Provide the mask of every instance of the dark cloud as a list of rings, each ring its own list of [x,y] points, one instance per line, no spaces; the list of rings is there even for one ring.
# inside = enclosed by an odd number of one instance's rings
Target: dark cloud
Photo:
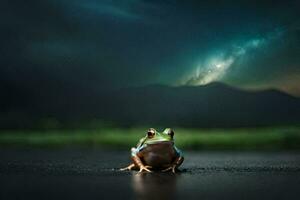
[[[228,60],[233,56],[234,62],[228,72],[214,81],[224,81],[234,85],[252,87],[266,87],[288,88],[289,83],[297,88],[297,80],[286,78],[299,73],[299,26],[298,1],[261,1],[257,2],[249,1],[153,1],[139,0],[117,1],[75,0],[15,1],[2,1],[1,12],[1,22],[3,30],[0,34],[0,43],[1,63],[0,78],[15,83],[27,84],[31,86],[42,80],[50,88],[53,82],[59,80],[63,82],[97,89],[159,83],[174,85],[193,74],[200,63],[204,65],[217,55],[218,59]],[[247,56],[239,56],[236,45],[245,48],[252,41],[255,47],[255,41],[264,43],[267,39],[267,43],[258,48],[247,48]],[[278,30],[283,30],[280,37],[272,39],[272,34]],[[199,67],[202,72],[207,69]],[[40,88],[44,85],[35,84]],[[205,72],[198,76],[205,76]]]

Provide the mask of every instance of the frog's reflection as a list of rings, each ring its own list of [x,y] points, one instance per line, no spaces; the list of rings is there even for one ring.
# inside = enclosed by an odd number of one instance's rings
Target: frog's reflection
[[[174,199],[176,190],[176,179],[177,179],[179,175],[166,173],[148,173],[144,172],[146,173],[141,173],[133,174],[132,177],[132,185],[134,190],[137,197],[137,199],[143,200],[152,199]]]

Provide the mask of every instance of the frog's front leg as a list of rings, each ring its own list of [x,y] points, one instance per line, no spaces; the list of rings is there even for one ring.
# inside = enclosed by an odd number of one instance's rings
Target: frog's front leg
[[[120,169],[120,171],[121,171],[130,170],[128,171],[138,169],[138,166],[133,163],[130,164],[126,167]],[[131,155],[136,154],[134,153],[138,150],[136,148],[132,147],[131,150]]]
[[[142,161],[141,159],[142,155],[141,152],[140,154],[136,148],[132,148],[131,150],[132,154],[131,153],[132,157],[131,158],[135,166],[137,166],[139,168],[139,172],[145,171],[150,172],[152,171],[148,170],[152,167],[150,166],[145,166]]]
[[[162,172],[166,172],[172,170],[173,173],[175,173],[177,168],[183,163],[184,159],[184,158],[183,156],[180,156],[176,157],[176,158],[171,165],[171,166],[163,170],[162,171]]]
[[[139,156],[142,156],[140,155],[138,156],[137,154],[138,152],[137,148],[133,148],[135,147],[131,148],[131,156],[133,157],[131,157],[133,161],[133,163],[128,166],[124,168],[119,169],[122,171],[128,170],[132,170],[139,169],[139,172],[141,172],[145,170],[145,171],[152,172],[149,169],[153,167],[147,165],[147,166],[144,165],[141,160]]]

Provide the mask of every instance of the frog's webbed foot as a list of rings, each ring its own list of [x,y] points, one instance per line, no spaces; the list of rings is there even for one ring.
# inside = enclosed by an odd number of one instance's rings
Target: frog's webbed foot
[[[128,166],[123,168],[118,169],[121,171],[123,171],[130,170],[128,171],[140,169],[133,163]],[[143,167],[147,169],[147,170],[144,171],[147,171],[148,170],[149,173],[149,171],[152,172],[148,169],[151,169],[153,167],[151,166],[147,165]]]
[[[129,170],[129,171],[133,169],[134,167],[135,169],[135,164],[131,164],[128,166],[120,169],[120,171],[122,171]]]
[[[176,169],[177,167],[178,166],[175,165],[171,166],[163,170],[162,171],[162,172],[166,172],[171,171],[174,173],[176,173]]]
[[[148,169],[153,168],[151,166],[147,166],[141,165],[140,168],[139,173],[144,172],[142,171],[152,172],[152,171]]]

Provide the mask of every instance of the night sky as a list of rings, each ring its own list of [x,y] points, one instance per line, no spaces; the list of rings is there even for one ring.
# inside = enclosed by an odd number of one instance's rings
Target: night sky
[[[0,44],[0,79],[12,84],[33,87],[42,87],[58,81],[67,84],[73,84],[96,89],[141,86],[150,84],[183,85],[203,85],[213,82],[223,82],[236,87],[255,89],[277,88],[300,97],[300,1],[229,1],[181,1],[169,0],[165,1],[127,0],[32,0],[24,1],[6,0],[1,2],[0,11],[1,20]]]

